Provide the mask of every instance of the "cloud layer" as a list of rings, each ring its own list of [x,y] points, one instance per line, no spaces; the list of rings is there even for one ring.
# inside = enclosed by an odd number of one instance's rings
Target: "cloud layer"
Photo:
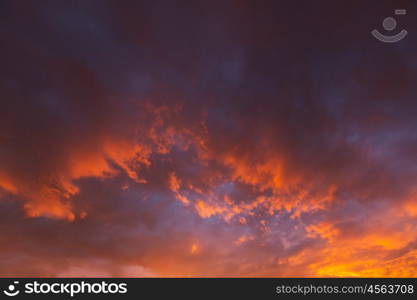
[[[0,81],[1,108],[0,117],[0,276],[382,276],[417,276],[417,160],[416,43],[411,37],[392,48],[370,39],[368,29],[379,26],[383,16],[392,10],[389,1],[373,9],[375,16],[369,16],[370,3],[342,7],[327,0],[318,6],[306,1],[300,6],[283,2],[230,1],[185,3],[94,1],[45,1],[41,3],[3,1],[1,10],[0,33],[2,37]],[[415,28],[412,18],[404,17],[400,25]],[[410,13],[416,7],[410,2],[403,2]]]

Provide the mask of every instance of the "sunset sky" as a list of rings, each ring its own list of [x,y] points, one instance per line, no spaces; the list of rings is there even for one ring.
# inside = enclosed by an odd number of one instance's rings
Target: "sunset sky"
[[[149,276],[352,277],[417,277],[417,6],[415,1],[251,1],[239,0],[205,1],[20,1],[0,0],[0,276],[97,276],[140,277]],[[382,19],[391,16],[398,20],[398,28],[410,31],[405,40],[395,44],[383,44],[369,35],[372,29],[382,30]],[[396,8],[407,9],[407,16],[394,16]]]

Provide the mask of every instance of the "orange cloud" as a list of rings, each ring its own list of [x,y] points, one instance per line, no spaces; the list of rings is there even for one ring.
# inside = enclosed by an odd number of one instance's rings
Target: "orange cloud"
[[[4,189],[5,190],[10,193],[15,194],[19,191],[18,190],[17,187],[13,184],[11,180],[6,177],[5,175],[0,173],[0,188]]]

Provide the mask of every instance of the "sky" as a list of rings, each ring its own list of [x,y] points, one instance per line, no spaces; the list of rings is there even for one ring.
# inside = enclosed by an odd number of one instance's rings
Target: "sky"
[[[416,3],[411,1],[303,1],[27,1],[1,0],[0,9],[0,277],[340,277],[417,277],[417,76]],[[395,16],[399,29],[407,29],[410,33],[404,40],[393,44],[380,43],[369,34],[372,29],[382,30],[382,20],[399,8],[407,9],[407,16]]]

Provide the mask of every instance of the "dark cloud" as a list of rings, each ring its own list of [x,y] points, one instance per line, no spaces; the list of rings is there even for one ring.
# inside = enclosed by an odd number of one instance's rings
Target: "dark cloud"
[[[0,276],[381,276],[416,275],[406,261],[415,261],[416,179],[417,105],[415,101],[416,45],[411,35],[399,44],[383,45],[369,36],[370,29],[379,27],[383,18],[402,5],[410,12],[398,23],[411,31],[415,26],[413,15],[415,5],[411,1],[339,4],[332,1],[311,2],[207,1],[184,2],[134,1],[46,1],[42,3],[2,1],[0,13],[1,56],[0,89],[0,226],[2,230]]]

